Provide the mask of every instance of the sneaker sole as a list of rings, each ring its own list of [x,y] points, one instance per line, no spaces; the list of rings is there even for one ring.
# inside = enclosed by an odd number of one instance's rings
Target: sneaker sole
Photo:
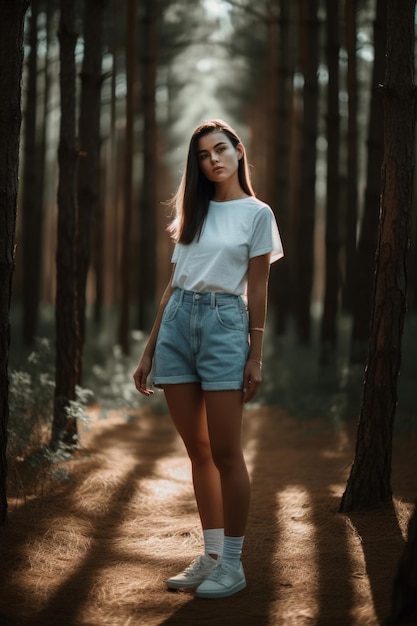
[[[179,589],[194,589],[198,587],[203,581],[203,580],[199,582],[195,583],[192,583],[171,581],[167,580],[166,583],[167,588],[172,590]]]
[[[207,591],[201,590],[203,591],[196,591],[195,595],[197,598],[212,599],[218,599],[227,597],[232,595],[246,588],[246,580],[242,580],[237,583],[231,587],[227,589],[214,591]]]

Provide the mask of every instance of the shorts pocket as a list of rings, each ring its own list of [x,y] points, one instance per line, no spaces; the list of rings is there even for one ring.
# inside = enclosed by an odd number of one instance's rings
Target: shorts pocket
[[[162,322],[169,322],[173,320],[176,316],[180,305],[179,304],[175,298],[171,297],[166,306],[164,310],[162,318]]]
[[[242,307],[240,301],[237,299],[228,303],[223,303],[219,305],[216,305],[216,313],[220,324],[226,328],[233,330],[244,330],[246,325],[246,311],[242,302]]]

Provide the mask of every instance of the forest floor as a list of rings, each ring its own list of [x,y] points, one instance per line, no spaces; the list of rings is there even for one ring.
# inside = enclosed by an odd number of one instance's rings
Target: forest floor
[[[335,422],[324,419],[297,419],[282,409],[251,404],[245,412],[244,427],[245,453],[252,481],[252,504],[243,557],[248,588],[230,598],[212,601],[195,599],[192,592],[169,592],[163,581],[189,563],[202,549],[202,539],[192,491],[189,466],[183,448],[163,407],[154,410],[152,403],[129,413],[114,412],[104,419],[91,408],[89,429],[82,430],[82,449],[70,460],[57,465],[54,471],[38,477],[30,488],[30,469],[21,463],[18,481],[12,466],[8,526],[0,532],[0,626],[195,626],[207,624],[215,626],[371,626],[384,624],[390,610],[392,587],[417,491],[417,433],[395,433],[392,466],[393,506],[348,515],[337,512],[353,458],[356,433],[355,420]]]
[[[281,337],[266,336],[264,355],[264,379],[255,403],[246,407],[243,432],[246,458],[252,482],[252,503],[243,556],[248,588],[228,599],[211,601],[195,599],[192,592],[168,592],[163,581],[183,568],[202,550],[203,544],[192,490],[189,463],[168,415],[162,392],[156,392],[151,400],[144,400],[134,389],[131,376],[146,337],[136,332],[131,357],[125,360],[117,349],[111,349],[107,335],[90,328],[85,367],[87,387],[93,391],[97,404],[89,409],[89,425],[81,426],[81,448],[72,458],[45,465],[35,456],[30,463],[19,458],[9,459],[9,525],[0,530],[0,626],[326,626],[383,626],[391,609],[392,588],[417,494],[417,416],[415,400],[417,373],[417,317],[408,317],[403,344],[401,376],[398,381],[398,405],[395,417],[392,465],[393,505],[347,515],[338,512],[354,455],[356,431],[364,379],[363,366],[349,363],[350,320],[341,318],[337,359],[326,366],[319,364],[319,333],[316,328],[311,347],[300,346],[291,330]],[[18,357],[17,338],[13,337],[14,357]],[[44,372],[42,358],[36,366]]]

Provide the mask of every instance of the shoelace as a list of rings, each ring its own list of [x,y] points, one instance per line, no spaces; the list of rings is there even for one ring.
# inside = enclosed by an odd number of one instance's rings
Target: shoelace
[[[210,564],[208,563],[201,563],[201,558],[196,558],[195,560],[191,562],[189,566],[184,570],[184,574],[187,575],[194,574],[196,570],[200,569],[200,567],[203,572],[210,569]]]
[[[200,561],[197,557],[185,570],[184,573],[186,574],[190,574],[194,573],[194,571],[200,567]]]
[[[219,580],[223,575],[228,573],[227,567],[226,569],[223,564],[221,564],[217,566],[210,572],[208,579],[209,578],[217,583]]]

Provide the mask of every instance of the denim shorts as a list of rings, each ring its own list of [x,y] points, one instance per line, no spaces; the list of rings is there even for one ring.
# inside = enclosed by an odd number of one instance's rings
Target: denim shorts
[[[249,350],[248,331],[248,316],[246,306],[241,296],[211,292],[195,292],[176,289],[165,307],[156,343],[153,365],[153,383],[157,388],[169,384],[200,383],[203,390],[237,390],[243,387],[244,370]]]

